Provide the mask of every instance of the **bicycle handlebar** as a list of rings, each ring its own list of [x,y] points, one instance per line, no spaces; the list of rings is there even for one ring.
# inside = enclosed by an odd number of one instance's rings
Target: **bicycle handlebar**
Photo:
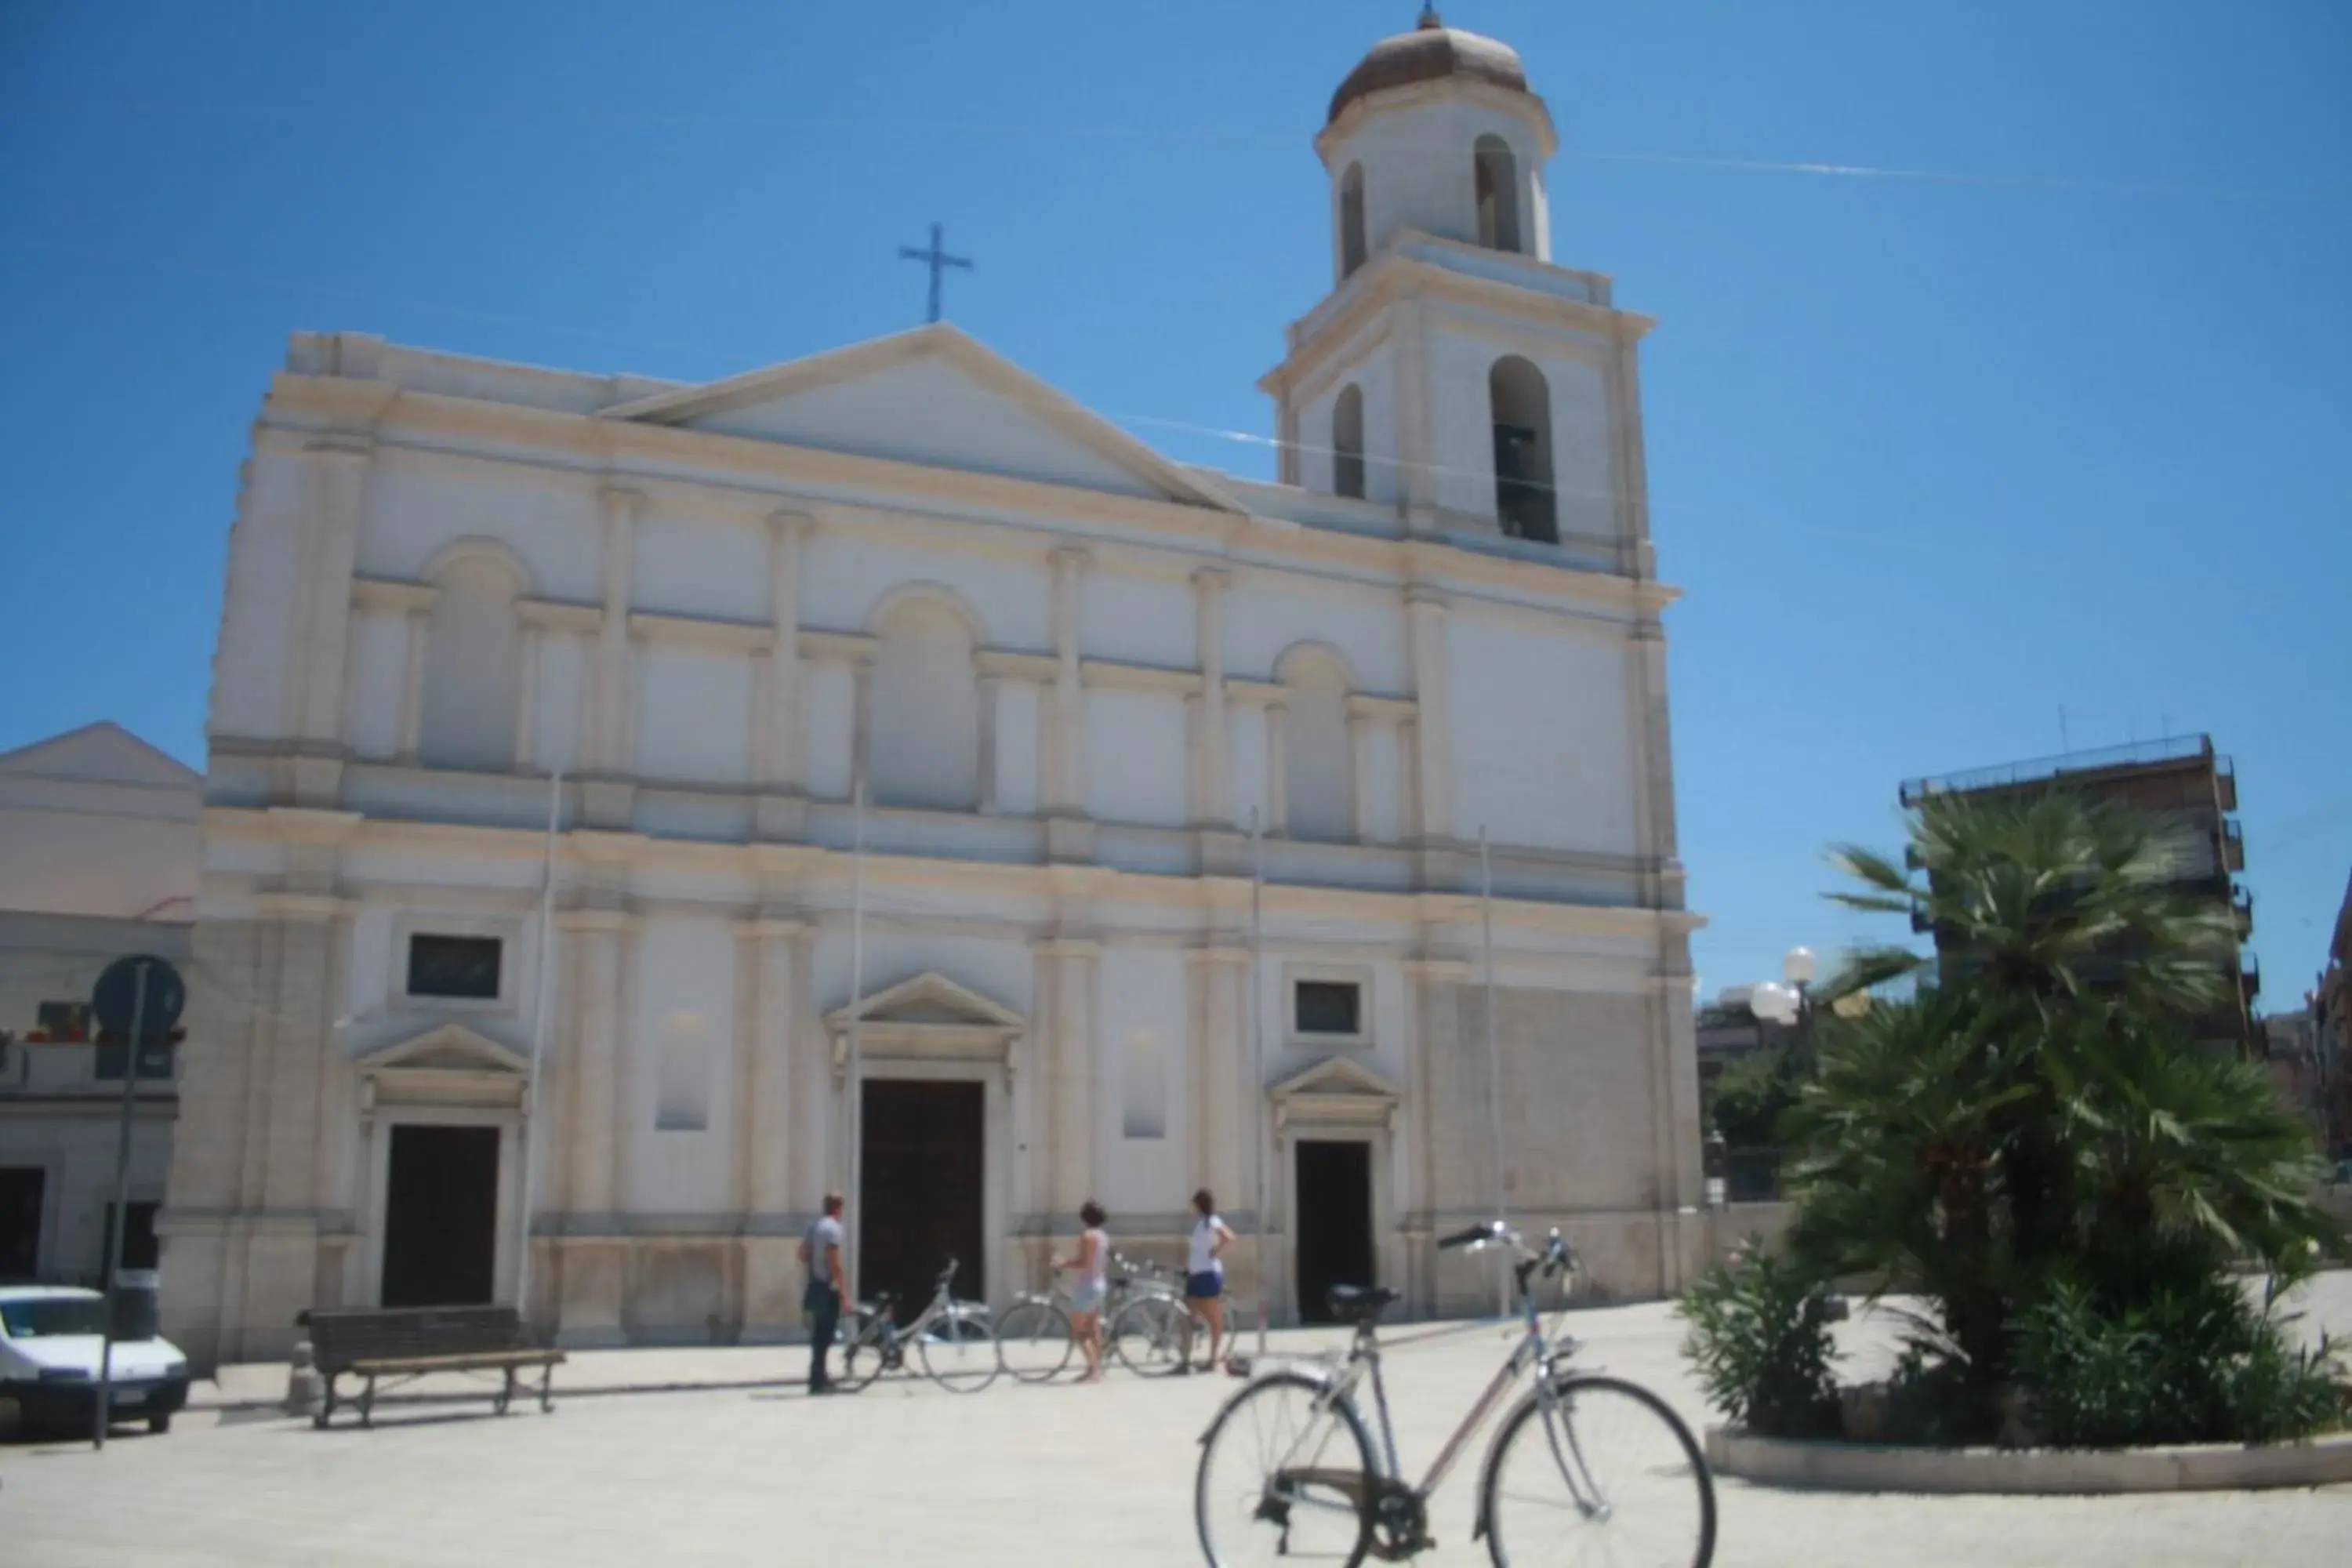
[[[1546,1245],[1540,1250],[1528,1247],[1520,1233],[1499,1220],[1478,1223],[1438,1240],[1440,1249],[1466,1247],[1475,1251],[1490,1246],[1509,1246],[1520,1256],[1515,1270],[1520,1289],[1525,1292],[1532,1276],[1539,1269],[1546,1278],[1580,1269],[1581,1260],[1555,1226],[1549,1230]]]

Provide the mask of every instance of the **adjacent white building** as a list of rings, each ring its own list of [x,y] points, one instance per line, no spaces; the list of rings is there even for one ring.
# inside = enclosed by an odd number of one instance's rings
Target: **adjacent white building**
[[[0,1282],[94,1283],[103,1278],[116,1175],[126,1051],[97,1044],[87,1007],[99,975],[114,958],[144,952],[185,964],[198,880],[200,775],[116,724],[100,721],[0,754]],[[134,1268],[155,1266],[154,1216],[163,1195],[176,1099],[165,1056],[150,1052],[139,1069],[135,1095],[125,1259]]]
[[[1489,1300],[1492,1271],[1433,1247],[1444,1229],[1495,1210],[1568,1230],[1618,1293],[1672,1289],[1704,1251],[1688,933],[1675,838],[1661,614],[1646,510],[1636,351],[1650,321],[1615,308],[1608,279],[1556,264],[1543,173],[1555,132],[1507,47],[1432,24],[1377,46],[1338,94],[1317,147],[1329,171],[1334,279],[1266,378],[1284,447],[1278,484],[1177,466],[947,324],[698,385],[490,363],[349,333],[297,336],[256,426],[233,541],[210,720],[197,964],[180,1138],[163,1222],[167,1331],[203,1358],[275,1354],[308,1305],[514,1297],[565,1343],[778,1337],[799,1330],[796,1238],[863,1147],[853,1218],[862,1287],[925,1288],[940,1252],[961,1258],[961,1291],[995,1300],[1045,1282],[1048,1249],[1093,1195],[1123,1247],[1172,1244],[1192,1190],[1209,1184],[1244,1238],[1236,1283],[1246,1298],[1262,1259],[1277,1316],[1314,1315],[1334,1279],[1385,1280],[1425,1313]],[[1499,1095],[1490,1100],[1479,894],[1479,838],[1491,845]],[[1252,821],[1264,826],[1263,947],[1252,947]],[[863,975],[852,963],[863,784]]]

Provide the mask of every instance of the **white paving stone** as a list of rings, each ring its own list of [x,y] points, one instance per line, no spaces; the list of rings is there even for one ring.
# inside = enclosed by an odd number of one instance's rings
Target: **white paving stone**
[[[1101,1387],[998,1385],[969,1398],[905,1381],[821,1403],[790,1386],[583,1396],[560,1401],[555,1414],[490,1417],[486,1403],[390,1409],[377,1429],[329,1432],[257,1411],[194,1412],[167,1438],[123,1435],[100,1457],[73,1444],[0,1447],[0,1563],[63,1568],[89,1564],[363,1565],[840,1563],[1055,1563],[1087,1557],[1142,1565],[1199,1563],[1189,1514],[1196,1437],[1234,1384],[1221,1378],[1146,1383],[1118,1373]],[[2352,1531],[2352,1489],[2154,1498],[1992,1499],[1799,1494],[1723,1482],[1721,1563],[1728,1565],[2314,1563],[2337,1561]],[[1408,1468],[1424,1466],[1504,1347],[1491,1329],[1398,1352],[1390,1365]],[[1591,1361],[1658,1386],[1696,1423],[1705,1414],[1675,1352],[1681,1328],[1663,1305],[1582,1313]],[[657,1377],[742,1383],[798,1373],[802,1353],[780,1349],[662,1352]],[[1435,1564],[1484,1562],[1467,1537],[1473,1469],[1465,1468],[1439,1497]],[[2334,1275],[2307,1297],[2310,1328],[2352,1329],[2352,1277]],[[1329,1334],[1276,1335],[1285,1351],[1334,1342]],[[1884,1337],[1881,1323],[1851,1325],[1856,1343]],[[619,1382],[604,1357],[594,1381]]]

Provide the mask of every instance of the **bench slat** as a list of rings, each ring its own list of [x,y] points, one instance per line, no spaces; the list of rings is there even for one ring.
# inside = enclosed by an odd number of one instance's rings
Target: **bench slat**
[[[561,1351],[520,1350],[429,1356],[374,1357],[348,1363],[347,1369],[354,1373],[382,1375],[444,1370],[462,1370],[490,1367],[530,1367],[564,1364],[568,1357]]]
[[[352,1368],[359,1363],[536,1352],[541,1348],[531,1342],[513,1307],[479,1307],[315,1310],[307,1316],[315,1361],[322,1374]]]

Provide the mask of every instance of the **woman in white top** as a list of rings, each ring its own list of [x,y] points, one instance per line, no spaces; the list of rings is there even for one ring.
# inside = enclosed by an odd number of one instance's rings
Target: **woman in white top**
[[[1107,1292],[1107,1273],[1111,1246],[1103,1227],[1106,1213],[1094,1200],[1087,1200],[1078,1212],[1083,1227],[1077,1249],[1069,1258],[1054,1260],[1053,1268],[1076,1269],[1079,1276],[1069,1291],[1072,1328],[1085,1354],[1087,1369],[1079,1382],[1099,1382],[1103,1374],[1100,1312]]]
[[[1186,1293],[1189,1313],[1185,1326],[1184,1359],[1180,1371],[1191,1371],[1191,1317],[1196,1316],[1208,1324],[1210,1331],[1209,1355],[1202,1370],[1213,1370],[1217,1366],[1224,1331],[1223,1300],[1224,1270],[1221,1254],[1235,1235],[1216,1213],[1213,1194],[1204,1187],[1194,1194],[1191,1202],[1196,1214],[1190,1237]]]

